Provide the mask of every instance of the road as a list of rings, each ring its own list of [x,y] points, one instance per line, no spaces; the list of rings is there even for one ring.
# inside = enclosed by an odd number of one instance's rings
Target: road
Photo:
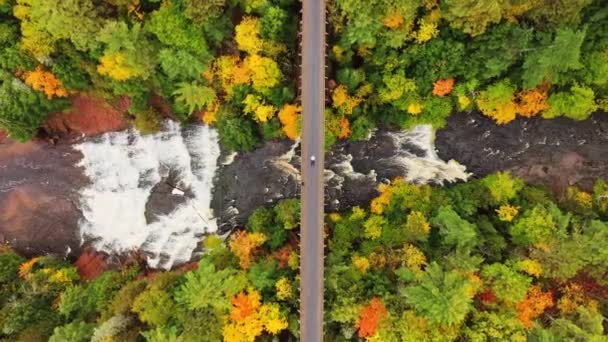
[[[301,53],[302,57],[301,81],[302,121],[302,162],[301,171],[303,183],[301,199],[300,272],[301,279],[300,294],[301,341],[312,342],[321,342],[323,338],[323,294],[324,254],[323,210],[324,190],[323,174],[324,156],[324,117],[325,95],[325,0],[303,0]],[[315,162],[311,163],[311,156],[315,157]]]

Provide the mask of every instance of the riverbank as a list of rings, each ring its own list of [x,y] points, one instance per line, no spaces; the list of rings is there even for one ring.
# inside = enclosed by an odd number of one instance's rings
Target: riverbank
[[[328,152],[326,160],[326,212],[341,211],[356,205],[364,206],[377,194],[376,185],[401,176],[412,182],[440,184],[464,180],[470,172],[474,178],[505,169],[531,183],[545,185],[558,193],[570,185],[578,185],[587,190],[597,178],[608,179],[608,115],[599,113],[587,121],[527,119],[515,121],[505,126],[497,126],[481,114],[455,114],[448,121],[447,127],[437,132],[435,140],[432,132],[421,129],[409,133],[378,131],[366,142],[339,142]],[[0,143],[0,166],[3,176],[0,182],[0,238],[27,256],[49,253],[77,257],[82,239],[83,206],[82,189],[93,186],[90,177],[97,177],[95,171],[87,176],[79,164],[84,156],[65,140],[61,139],[55,143],[37,140],[24,144],[14,143],[5,138]],[[210,202],[198,211],[212,210],[221,234],[244,224],[250,213],[257,207],[275,203],[279,200],[298,196],[301,179],[299,173],[299,145],[289,141],[269,141],[255,151],[235,155],[225,152],[216,158],[217,170],[212,182],[214,190]],[[187,187],[180,190],[179,181],[167,168],[142,196],[142,210],[132,210],[144,221],[139,230],[160,221],[173,225],[168,219],[193,196]],[[134,143],[134,138],[125,138],[125,146],[114,146],[117,152],[125,148],[133,150],[119,158],[127,163],[139,153],[152,153],[128,146]],[[194,239],[188,252],[182,252],[178,263],[186,261],[202,235],[185,227],[184,235]],[[159,248],[145,257],[166,262],[174,259]],[[139,242],[154,245],[146,236],[163,241],[158,235],[144,235],[138,230]],[[86,144],[94,144],[107,138],[85,138]],[[176,235],[165,235],[164,241],[174,240]],[[115,182],[122,182],[117,168]],[[209,148],[195,144],[188,148]],[[95,203],[88,201],[87,207],[95,207]],[[88,242],[97,241],[93,233]],[[146,171],[136,177],[145,177]]]

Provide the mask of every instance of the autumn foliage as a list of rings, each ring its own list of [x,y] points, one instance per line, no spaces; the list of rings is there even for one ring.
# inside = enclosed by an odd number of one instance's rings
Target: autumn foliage
[[[230,246],[230,250],[235,254],[239,261],[239,265],[244,269],[248,269],[252,262],[253,255],[257,248],[261,246],[266,240],[266,236],[261,233],[251,233],[244,231],[237,231],[231,239],[229,244]]]
[[[249,290],[247,294],[242,291],[234,297],[231,301],[230,323],[224,326],[223,331],[224,342],[253,342],[264,331],[274,335],[287,327],[287,322],[280,312],[277,304],[261,304],[261,294],[255,290]]]
[[[248,294],[242,291],[231,300],[232,308],[230,315],[230,319],[234,321],[240,322],[245,320],[254,314],[259,308],[261,306],[260,301],[260,295],[258,292],[252,291]]]
[[[286,277],[281,277],[275,284],[276,295],[279,300],[287,300],[292,298],[293,294],[293,289],[290,282],[289,281]]]
[[[477,297],[481,302],[482,303],[486,305],[493,303],[496,299],[496,296],[494,292],[490,289],[486,289],[478,294]]]
[[[18,273],[19,277],[23,278],[27,277],[31,270],[34,265],[36,265],[40,259],[41,258],[33,258],[21,264],[19,267]]]
[[[101,253],[85,251],[86,252],[81,253],[74,265],[82,279],[93,280],[106,270],[108,266],[107,267],[106,257]]]
[[[504,124],[508,123],[512,121],[516,118],[518,108],[516,103],[510,99],[497,104],[492,108],[486,107],[483,99],[478,100],[478,105],[481,110],[496,121],[497,124]]]
[[[278,265],[279,269],[281,269],[287,267],[289,263],[289,259],[292,252],[292,248],[289,246],[284,246],[279,249],[275,252],[273,254],[274,258],[278,261]]]
[[[495,210],[498,215],[498,217],[501,221],[510,222],[517,216],[518,212],[518,207],[512,206],[513,205],[504,204],[506,205],[502,205],[497,209]]]
[[[383,25],[390,29],[396,29],[400,27],[403,24],[404,20],[403,16],[397,12],[394,12],[384,17],[382,21],[383,21]]]
[[[535,88],[528,90],[523,90],[517,94],[518,107],[517,112],[521,115],[525,117],[531,117],[539,114],[547,110],[549,107],[547,102],[548,96],[547,92],[539,88]]]
[[[242,60],[237,55],[225,55],[217,58],[214,62],[211,68],[206,75],[207,80],[213,81],[214,76],[218,80],[224,92],[231,95],[233,87],[244,84],[249,84],[251,77],[251,71],[247,68]]]
[[[339,127],[340,129],[338,135],[337,133],[338,138],[342,139],[346,138],[350,135],[351,131],[350,128],[350,124],[347,118],[345,117],[344,117],[340,119]]]
[[[300,123],[301,107],[296,105],[286,104],[281,110],[278,115],[280,121],[283,126],[283,131],[288,138],[292,140],[297,139],[300,135]]]
[[[206,124],[211,126],[212,125],[217,121],[217,113],[219,109],[219,103],[215,102],[214,102],[206,108],[203,112],[201,116],[201,120]]]
[[[30,72],[25,73],[25,83],[30,86],[35,90],[45,93],[48,99],[52,99],[54,97],[67,97],[68,93],[61,83],[51,72],[45,71],[42,66],[37,66],[35,70]]]
[[[339,110],[343,115],[349,115],[353,113],[353,111],[363,100],[362,98],[356,95],[350,95],[347,88],[343,85],[340,85],[334,89],[332,95],[333,107]]]
[[[452,92],[454,86],[455,80],[454,78],[449,78],[447,79],[443,79],[436,81],[433,85],[433,89],[432,93],[433,95],[442,97],[448,95]]]
[[[546,309],[551,307],[554,305],[552,292],[543,292],[539,285],[535,285],[530,288],[526,297],[526,298],[517,304],[517,314],[518,318],[527,328],[531,328],[534,324],[533,320],[542,314]]]
[[[394,188],[385,184],[381,184],[378,188],[380,195],[372,200],[371,205],[371,212],[375,214],[382,214],[385,207],[389,204],[392,197]]]
[[[481,92],[480,96],[477,100],[477,104],[480,110],[485,114],[493,118],[497,124],[505,124],[515,119],[518,114],[528,118],[543,113],[549,109],[547,90],[548,86],[544,85],[532,89],[515,92],[515,89],[509,81],[503,81],[491,86],[485,91]]]
[[[127,64],[126,57],[121,52],[118,52],[106,55],[100,58],[100,63],[97,68],[98,73],[119,81],[124,81],[136,76],[136,71],[131,67]]]
[[[379,298],[375,297],[369,303],[369,304],[363,307],[360,312],[359,319],[357,323],[359,337],[364,338],[373,336],[376,332],[382,319],[383,319],[388,315],[388,311],[382,302]]]

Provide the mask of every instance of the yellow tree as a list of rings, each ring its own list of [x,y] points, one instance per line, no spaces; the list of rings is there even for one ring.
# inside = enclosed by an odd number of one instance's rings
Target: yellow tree
[[[519,319],[527,328],[531,328],[534,324],[533,320],[544,312],[548,308],[554,305],[552,292],[543,292],[539,285],[535,285],[530,288],[526,297],[522,301],[517,304],[517,314]]]
[[[239,260],[240,267],[244,269],[248,269],[251,265],[254,252],[267,240],[266,236],[262,233],[251,233],[244,231],[239,231],[233,235],[229,243],[230,249],[236,256]]]
[[[518,106],[517,113],[525,117],[531,117],[539,114],[545,111],[549,108],[547,101],[548,98],[546,90],[544,90],[539,87],[536,88],[522,91],[517,94]]]
[[[279,306],[275,303],[261,303],[261,297],[258,291],[250,289],[246,295],[243,291],[231,299],[232,307],[230,314],[230,322],[224,326],[223,331],[224,342],[252,342],[265,331],[273,335],[275,335],[287,328],[288,323],[285,317],[281,314]]]
[[[242,103],[245,105],[244,112],[253,115],[255,120],[261,123],[267,122],[274,116],[276,112],[276,108],[274,106],[266,104],[260,97],[252,94],[248,94]]]
[[[280,111],[278,116],[280,121],[283,126],[283,131],[287,137],[293,140],[297,139],[300,135],[300,120],[301,108],[302,107],[290,104],[286,104]]]
[[[262,92],[277,85],[281,81],[282,75],[281,71],[277,63],[272,59],[258,55],[252,55],[245,58],[244,65],[250,72],[252,85],[255,90]]]
[[[55,97],[67,97],[68,93],[59,80],[51,73],[43,69],[42,66],[38,66],[34,71],[28,72],[25,75],[25,83],[34,89],[34,90],[44,92],[49,100]]]
[[[261,23],[258,18],[250,17],[245,17],[235,28],[235,40],[239,49],[252,55],[263,53],[268,56],[275,56],[286,49],[282,44],[271,41],[264,40],[261,35]]]
[[[120,81],[124,81],[136,76],[137,76],[136,70],[130,66],[126,58],[123,53],[118,52],[114,52],[116,53],[107,54],[101,57],[100,62],[97,68],[98,73],[109,77],[115,80]]]
[[[505,124],[515,119],[518,108],[514,95],[515,89],[508,80],[503,80],[489,87],[484,91],[480,92],[479,96],[477,99],[477,106],[482,112],[484,114],[494,119],[497,124]]]

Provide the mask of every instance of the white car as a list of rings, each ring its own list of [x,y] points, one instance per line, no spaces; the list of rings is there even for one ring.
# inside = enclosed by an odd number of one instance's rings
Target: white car
[[[313,165],[315,165],[315,161],[316,159],[314,155],[313,155],[310,157],[311,165],[315,166]]]

